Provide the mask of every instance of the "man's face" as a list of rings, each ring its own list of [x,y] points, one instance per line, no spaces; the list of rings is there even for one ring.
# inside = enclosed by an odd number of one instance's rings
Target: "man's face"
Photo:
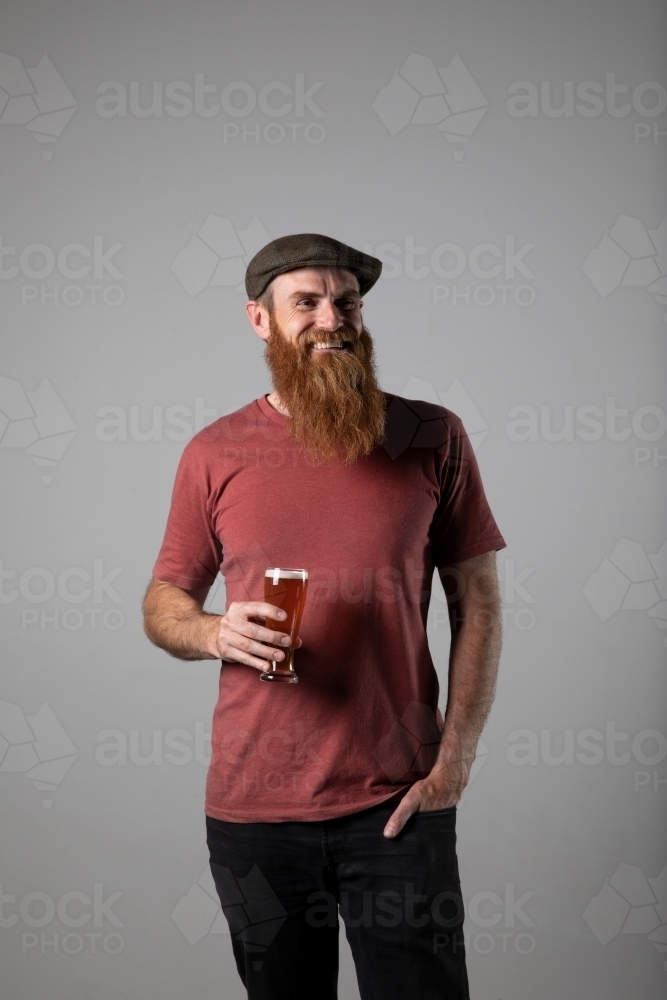
[[[359,335],[362,329],[361,300],[357,278],[351,272],[338,268],[312,267],[299,269],[277,276],[272,283],[274,321],[284,337],[294,345],[309,340],[312,356],[348,348],[346,344],[326,348],[318,347],[320,343],[340,341],[340,336],[328,338],[345,327]],[[324,333],[326,339],[312,343],[313,331]]]
[[[256,332],[266,340],[265,356],[279,400],[288,411],[291,433],[315,460],[339,458],[349,462],[368,454],[383,438],[386,401],[376,379],[372,339],[363,325],[358,281],[350,272],[339,268],[301,268],[279,276],[272,282],[273,306],[269,311],[255,303],[248,303],[248,315]]]

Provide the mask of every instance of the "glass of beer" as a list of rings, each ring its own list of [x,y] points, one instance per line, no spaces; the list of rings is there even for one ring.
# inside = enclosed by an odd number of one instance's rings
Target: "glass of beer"
[[[298,683],[298,678],[294,669],[294,643],[298,635],[298,631],[305,603],[308,579],[308,573],[306,569],[268,568],[265,573],[264,586],[264,595],[265,601],[284,610],[287,616],[285,620],[266,619],[266,628],[290,634],[291,642],[289,648],[281,647],[285,655],[284,660],[272,660],[270,669],[260,673],[260,680],[290,683]]]

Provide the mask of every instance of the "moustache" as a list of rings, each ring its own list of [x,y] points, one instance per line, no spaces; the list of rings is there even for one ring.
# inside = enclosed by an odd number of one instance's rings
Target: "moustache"
[[[360,343],[360,337],[354,329],[343,328],[333,332],[327,332],[319,330],[310,331],[299,340],[298,347],[302,352],[310,354],[314,348],[325,346],[355,352],[357,351]]]

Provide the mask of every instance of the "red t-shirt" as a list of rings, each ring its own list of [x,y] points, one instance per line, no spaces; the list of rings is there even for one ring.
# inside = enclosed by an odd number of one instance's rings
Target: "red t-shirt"
[[[505,546],[486,500],[475,457],[460,419],[444,407],[387,394],[387,426],[383,445],[353,464],[312,465],[288,432],[288,421],[263,397],[203,428],[187,445],[179,463],[165,537],[152,575],[187,590],[210,587],[220,569],[225,581],[227,602],[264,599],[264,570],[276,566],[306,568],[310,576],[300,632],[303,644],[294,654],[299,684],[262,683],[256,668],[223,662],[212,730],[212,756],[207,778],[206,811],[211,817],[234,822],[321,820],[349,814],[402,795],[432,768],[440,735],[436,718],[439,684],[427,643],[426,622],[434,567],[444,567]]]

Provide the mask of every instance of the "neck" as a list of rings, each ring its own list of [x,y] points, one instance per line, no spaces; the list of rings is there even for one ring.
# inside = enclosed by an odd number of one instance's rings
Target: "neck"
[[[267,395],[267,399],[270,404],[279,412],[284,416],[289,417],[289,412],[283,405],[278,395],[275,391]]]

